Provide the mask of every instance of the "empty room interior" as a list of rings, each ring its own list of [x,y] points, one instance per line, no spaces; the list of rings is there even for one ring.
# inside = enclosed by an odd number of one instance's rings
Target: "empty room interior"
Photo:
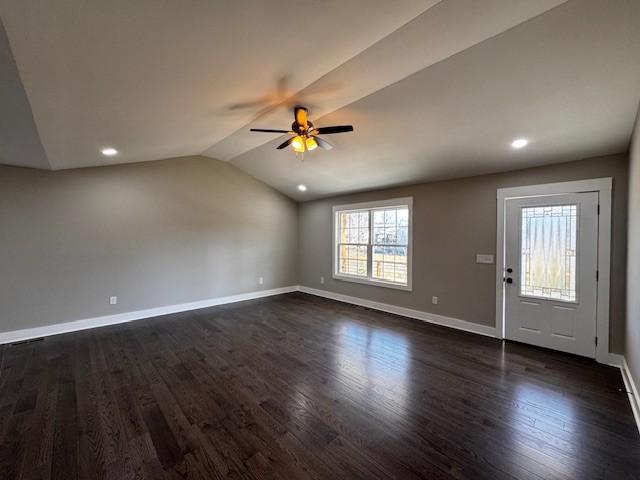
[[[182,0],[0,0],[0,480],[347,479],[640,480],[640,0]]]

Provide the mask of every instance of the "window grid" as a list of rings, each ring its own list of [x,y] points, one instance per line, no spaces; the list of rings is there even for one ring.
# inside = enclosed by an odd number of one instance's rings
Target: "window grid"
[[[340,240],[338,244],[339,254],[339,273],[361,277],[367,277],[367,272],[369,233],[369,211],[357,211],[355,212],[340,212],[339,216]]]
[[[408,207],[394,208],[373,209],[372,261],[373,259],[372,278],[407,285],[408,226]]]
[[[337,274],[346,276],[371,280],[375,283],[386,283],[409,286],[408,258],[409,254],[409,206],[403,205],[357,210],[336,211],[337,225]]]

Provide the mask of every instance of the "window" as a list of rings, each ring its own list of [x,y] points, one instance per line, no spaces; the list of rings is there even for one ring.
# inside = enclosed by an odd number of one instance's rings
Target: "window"
[[[334,278],[361,283],[365,283],[409,290],[411,289],[411,229],[412,197],[392,200],[334,207]]]
[[[577,205],[555,205],[557,206],[521,207],[521,295],[572,302],[576,302],[576,258],[577,236]]]

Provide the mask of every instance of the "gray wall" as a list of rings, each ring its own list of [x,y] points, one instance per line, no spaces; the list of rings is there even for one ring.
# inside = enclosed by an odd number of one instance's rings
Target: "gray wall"
[[[626,234],[626,224],[628,156],[616,155],[499,174],[489,175],[354,194],[304,203],[299,206],[300,284],[311,287],[457,318],[485,325],[495,325],[495,266],[475,264],[475,253],[496,253],[496,189],[505,187],[603,177],[614,177],[610,344],[613,352],[622,352],[624,345],[625,318]],[[332,279],[331,207],[335,205],[405,196],[414,196],[413,227],[413,292],[408,292],[381,287],[357,284]],[[433,305],[430,298],[434,295],[439,297],[439,305]],[[326,284],[320,285],[320,276],[324,276]]]
[[[619,155],[512,172],[354,194],[295,205],[293,201],[228,164],[196,156],[135,164],[55,172],[0,166],[0,332],[21,329],[265,289],[299,284],[458,318],[486,325],[494,325],[495,266],[474,264],[475,253],[495,253],[496,214],[494,193],[501,187],[609,176],[614,177],[611,326],[611,351],[624,351],[626,251],[627,155]],[[414,291],[409,292],[337,281],[331,278],[331,205],[401,196],[414,196]],[[637,141],[634,150],[629,291],[640,291],[640,164]],[[634,295],[630,295],[626,354],[640,373],[640,305]],[[108,305],[109,295],[118,295],[119,305]],[[432,294],[440,297],[439,305],[430,304]],[[260,275],[266,280],[262,287],[257,283]],[[323,274],[326,284],[318,281]]]
[[[639,112],[634,131],[630,154],[629,195],[628,257],[627,294],[628,298],[625,354],[632,376],[636,382],[640,382],[640,112]]]
[[[0,331],[8,331],[271,288],[297,284],[297,204],[227,163],[199,157],[186,157],[145,163],[53,172],[0,166]],[[114,307],[108,304],[109,295],[117,295],[119,302]],[[264,276],[264,285],[258,285],[258,276]]]

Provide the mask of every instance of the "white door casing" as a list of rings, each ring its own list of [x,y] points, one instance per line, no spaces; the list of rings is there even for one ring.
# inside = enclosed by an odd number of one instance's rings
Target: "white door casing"
[[[505,271],[505,338],[552,349],[594,358],[596,351],[597,265],[598,229],[598,192],[580,193],[508,199],[505,203]]]
[[[595,357],[598,362],[607,364],[612,362],[612,355],[609,351],[609,305],[610,293],[612,194],[613,179],[609,177],[592,179],[543,184],[501,188],[497,189],[496,279],[496,336],[501,339],[506,337],[505,304],[506,290],[503,276],[506,272],[505,257],[506,237],[505,239],[506,221],[505,215],[507,201],[512,199],[553,195],[561,195],[571,193],[597,192],[599,203],[597,255],[597,262],[598,276],[596,302],[596,335],[597,341]]]

